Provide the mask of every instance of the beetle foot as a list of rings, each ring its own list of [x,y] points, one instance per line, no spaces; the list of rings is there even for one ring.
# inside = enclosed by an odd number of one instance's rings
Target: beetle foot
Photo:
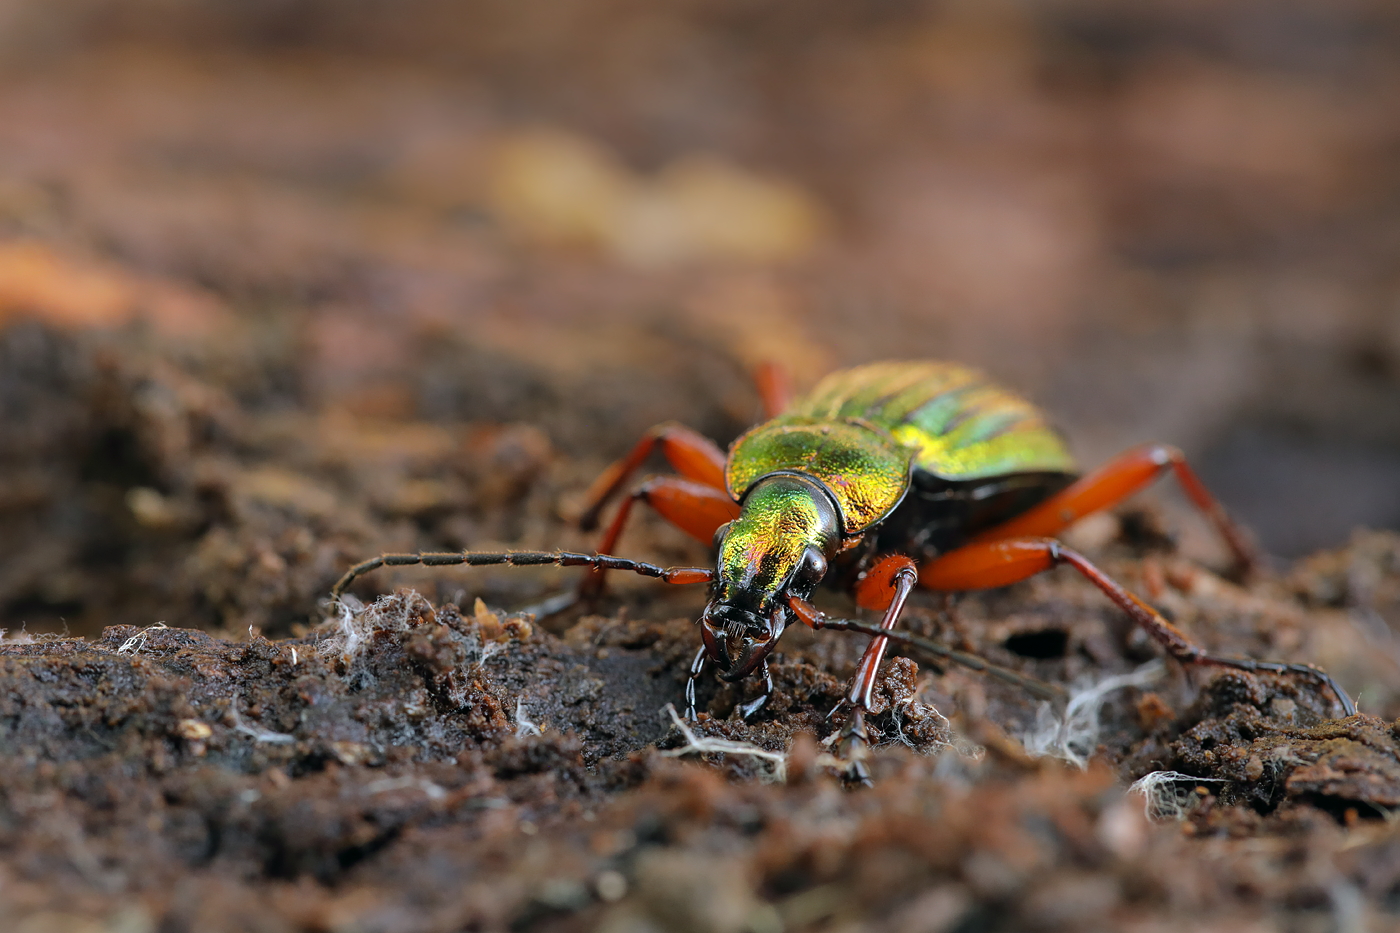
[[[765,693],[745,703],[741,703],[737,708],[742,720],[746,721],[761,710],[767,703],[771,694]]]
[[[838,757],[847,763],[842,777],[849,783],[865,786],[873,786],[867,762],[870,746],[868,733],[864,721],[864,710],[858,706],[852,708],[847,722],[841,730],[836,744]]]

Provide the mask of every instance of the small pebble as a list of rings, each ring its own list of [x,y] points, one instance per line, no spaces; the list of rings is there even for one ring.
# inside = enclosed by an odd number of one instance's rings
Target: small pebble
[[[180,737],[189,741],[199,741],[207,739],[212,735],[212,729],[208,724],[196,719],[183,719],[178,722],[175,730]]]
[[[627,880],[620,872],[609,870],[599,874],[595,881],[595,888],[598,896],[602,901],[611,903],[619,900],[626,895],[628,888]]]

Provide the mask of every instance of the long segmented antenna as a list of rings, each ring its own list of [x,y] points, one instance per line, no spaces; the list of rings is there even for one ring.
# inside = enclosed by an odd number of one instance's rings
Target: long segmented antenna
[[[517,551],[483,552],[462,551],[458,552],[442,552],[385,554],[354,565],[336,582],[331,591],[332,599],[339,599],[347,587],[359,577],[382,566],[408,566],[412,565],[435,566],[488,566],[495,565],[528,566],[556,565],[568,567],[587,566],[594,569],[628,571],[680,585],[712,582],[715,570],[695,567],[677,567],[665,568],[652,564],[604,554],[590,554],[562,551]]]
[[[893,642],[909,646],[1019,687],[1036,698],[1052,702],[1067,698],[1067,693],[1063,688],[987,661],[979,656],[947,647],[927,639],[899,630],[885,629],[878,625],[851,620],[823,619],[822,629],[848,631],[886,638]]]

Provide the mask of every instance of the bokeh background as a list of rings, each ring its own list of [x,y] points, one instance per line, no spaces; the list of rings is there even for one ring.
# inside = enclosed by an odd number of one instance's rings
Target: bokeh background
[[[0,585],[5,624],[55,628],[93,617],[94,591],[145,612],[183,578],[212,619],[266,624],[306,614],[347,556],[390,546],[464,546],[488,540],[565,544],[526,507],[511,524],[472,525],[471,496],[525,484],[561,455],[583,464],[555,478],[566,494],[650,424],[674,416],[726,442],[758,415],[746,369],[763,358],[784,361],[804,384],[833,367],[884,357],[956,358],[977,364],[1046,405],[1089,465],[1141,440],[1183,445],[1221,496],[1281,559],[1344,543],[1355,526],[1400,528],[1400,7],[1380,0],[734,2],[331,0],[0,0],[0,520],[6,533]],[[273,586],[298,561],[312,569],[271,615],[208,583],[210,566]],[[337,504],[352,486],[380,519],[346,519]],[[278,526],[243,534],[255,508],[282,508]],[[275,449],[278,467],[242,469]],[[457,463],[449,483],[432,465]]]

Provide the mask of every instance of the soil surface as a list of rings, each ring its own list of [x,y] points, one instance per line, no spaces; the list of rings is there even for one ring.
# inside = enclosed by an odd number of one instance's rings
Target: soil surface
[[[538,930],[964,933],[1035,930],[1379,931],[1400,922],[1400,533],[1400,297],[1394,277],[1399,24],[1388,5],[1101,4],[802,4],[563,2],[546,18],[513,4],[375,3],[128,4],[121,12],[35,0],[0,16],[0,659],[0,929],[28,933],[443,933]],[[839,366],[886,357],[963,358],[1045,403],[1089,465],[1141,440],[1178,442],[1273,557],[1249,580],[1228,579],[1221,542],[1166,488],[1072,527],[1067,541],[1218,654],[1315,664],[1333,674],[1362,710],[1348,718],[1314,679],[1175,666],[1091,585],[1066,568],[996,592],[911,598],[909,630],[1066,689],[1070,700],[1048,705],[1003,682],[900,650],[883,665],[872,719],[871,788],[849,786],[831,742],[864,636],[790,630],[774,658],[774,700],[748,723],[733,714],[757,686],[700,682],[701,722],[678,721],[704,592],[615,574],[598,604],[541,617],[530,609],[577,582],[560,568],[380,568],[332,604],[329,587],[354,562],[389,551],[593,547],[576,525],[587,484],[653,424],[675,418],[726,444],[759,416],[751,368],[776,359],[804,386]],[[704,564],[707,550],[640,508],[618,551],[664,565]],[[832,616],[858,613],[845,593],[816,600]]]
[[[392,424],[334,413],[258,412],[173,364],[109,338],[92,340],[25,323],[5,334],[27,410],[53,433],[35,433],[30,499],[9,514],[35,523],[32,553],[75,555],[43,572],[76,575],[76,624],[163,610],[158,622],[112,624],[90,636],[12,630],[0,645],[0,880],[7,928],[25,930],[745,930],[885,928],[900,930],[1156,928],[1364,929],[1393,910],[1400,892],[1400,842],[1388,818],[1400,803],[1400,662],[1389,626],[1400,619],[1400,536],[1376,531],[1240,587],[1177,553],[1168,530],[1192,517],[1173,508],[1134,508],[1075,529],[1073,543],[1220,653],[1320,663],[1359,696],[1362,713],[1341,720],[1333,697],[1308,678],[1187,670],[1153,659],[1158,652],[1095,590],[1069,570],[954,602],[919,593],[905,616],[909,629],[1071,689],[1073,709],[1037,702],[1015,687],[913,655],[887,661],[876,695],[872,789],[848,788],[827,744],[864,637],[791,631],[777,657],[774,701],[750,723],[732,715],[747,688],[701,683],[702,723],[676,724],[704,593],[621,578],[596,610],[541,618],[509,611],[570,586],[561,570],[384,568],[358,581],[342,606],[324,597],[341,570],[409,521],[425,536],[470,520],[472,540],[576,541],[566,519],[579,491],[568,461],[537,427]],[[706,558],[653,519],[640,519],[627,549],[682,563]],[[836,614],[856,611],[836,592],[821,599]],[[52,521],[65,506],[87,520]]]

